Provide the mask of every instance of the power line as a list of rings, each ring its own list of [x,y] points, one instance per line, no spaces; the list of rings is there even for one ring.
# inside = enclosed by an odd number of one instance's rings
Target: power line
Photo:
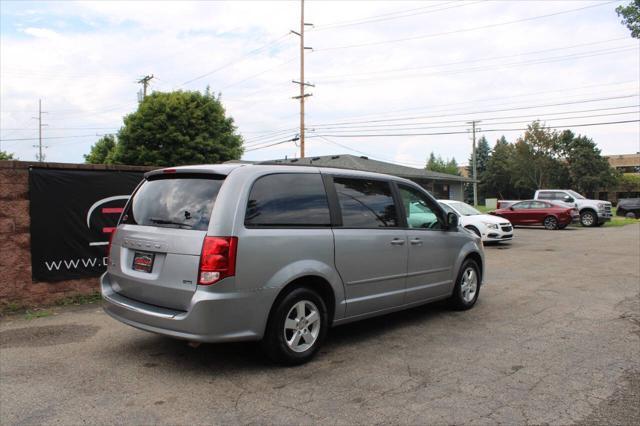
[[[400,162],[382,157],[375,156],[348,146],[329,139],[323,136],[317,135],[319,136],[313,136],[324,140],[327,142],[346,149],[359,154],[364,155],[375,160],[388,162],[402,165],[406,164],[419,166],[423,168],[426,164],[425,163],[419,164],[421,163],[407,162]]]
[[[331,137],[354,138],[385,137],[423,136],[437,136],[444,135],[465,134],[469,131],[454,131],[452,132],[417,133],[385,134],[369,134],[351,135],[329,134],[317,135],[320,136]],[[553,129],[596,126],[620,124],[640,122],[640,119],[636,120],[627,120],[607,122],[576,124],[571,124],[559,126],[544,126],[549,129]],[[483,133],[495,132],[524,131],[529,130],[526,128],[509,128],[507,129],[482,129]]]
[[[420,130],[445,128],[468,127],[464,124],[457,124],[441,126],[419,127],[413,127],[432,124],[457,123],[462,123],[462,120],[450,120],[446,121],[421,123],[407,123],[391,124],[369,125],[349,127],[326,127],[319,129],[324,131],[328,130],[337,131],[343,133],[350,133],[366,131],[374,131],[378,128],[383,127],[385,128],[380,130]],[[516,124],[531,120],[540,121],[557,121],[571,119],[593,118],[600,117],[638,114],[640,111],[623,112],[603,114],[594,114],[579,116],[552,118],[540,118],[552,115],[559,115],[574,114],[581,111],[565,111],[567,112],[549,113],[544,113],[540,115],[530,115],[484,118],[483,121],[489,121],[512,118],[525,118],[529,117],[529,120],[510,121],[502,122],[493,122],[488,124],[495,125]],[[629,106],[598,109],[592,111],[631,108],[638,108],[638,104]]]
[[[95,134],[86,134],[84,135],[76,135],[58,136],[42,137],[42,140],[60,139],[73,138],[86,137],[99,136]],[[0,139],[0,142],[19,141],[28,141],[39,140],[39,138],[13,138],[11,139]]]
[[[397,12],[390,14],[374,16],[360,20],[349,21],[341,23],[328,24],[320,26],[313,31],[323,31],[329,29],[341,28],[345,27],[385,21],[417,16],[457,8],[469,6],[484,1],[484,0],[463,4],[453,1],[447,2],[442,4],[426,6],[421,8],[411,9],[409,10],[431,9],[421,12],[408,14],[404,14],[400,16],[394,16],[383,18],[379,18],[382,16],[386,16],[394,14],[400,14],[403,12]],[[458,3],[452,6],[440,8],[441,9],[433,9],[434,7],[446,5],[451,3]]]
[[[597,87],[620,85],[637,82],[634,80],[620,82],[599,84],[573,87],[529,93],[522,93],[515,95],[498,98],[478,98],[467,101],[449,103],[432,105],[428,107],[421,106],[421,107],[406,108],[394,110],[389,110],[382,113],[377,113],[363,114],[350,117],[352,118],[385,116],[390,114],[388,113],[411,111],[426,109],[431,109],[434,107],[440,107],[491,101],[499,101],[509,99],[536,96],[551,93],[561,92],[565,93],[576,90],[589,89]],[[288,132],[295,130],[295,128],[281,128],[283,129],[257,131],[253,132],[242,132],[245,133],[258,133],[259,135],[251,137],[245,140],[245,143],[253,142],[263,138],[267,138],[271,136]],[[598,109],[591,109],[575,111],[573,112],[591,112],[609,110],[618,108],[600,108]],[[439,124],[453,122],[457,122],[460,120],[454,120],[450,121],[443,121],[424,123],[422,124]],[[394,126],[397,124],[387,124],[382,126]],[[319,124],[316,126],[326,126],[326,124]],[[517,116],[515,117],[504,117],[507,118],[521,118]],[[630,106],[635,108],[635,104]],[[621,108],[629,108],[628,107],[619,107]],[[340,126],[340,123],[335,124]]]
[[[243,79],[232,83],[221,88],[220,90],[223,90],[237,85],[243,83],[268,72],[276,69],[280,67],[288,64],[296,60],[298,58],[290,58],[290,59],[275,66],[264,70]]]
[[[460,29],[456,30],[422,35],[396,39],[347,45],[324,48],[317,49],[316,52],[355,48],[373,46],[423,39],[473,31],[492,28],[540,19],[566,14],[602,6],[616,2],[614,1],[616,0],[592,5],[560,11],[548,14],[540,15],[508,21],[480,26]]]
[[[458,61],[424,66],[399,68],[384,70],[370,71],[354,73],[331,75],[319,75],[318,78],[325,78],[331,80],[335,78],[377,74],[409,71],[447,66],[452,65],[458,65],[468,63],[489,61],[512,58],[516,56],[534,55],[536,54],[554,51],[570,49],[608,43],[615,41],[628,40],[628,37],[623,37],[621,38],[617,38],[578,44],[554,48],[551,48],[505,55]]]
[[[209,76],[236,63],[240,62],[249,56],[259,52],[264,49],[275,44],[278,44],[280,41],[289,36],[289,33],[287,33],[271,41],[270,42],[250,51],[243,55],[212,70],[201,75],[197,76],[182,83],[178,86],[184,86],[193,82]]]
[[[371,120],[328,123],[313,125],[309,127],[325,127],[329,125],[335,125],[339,126],[351,124],[371,123],[397,121],[418,119],[425,118],[433,118],[454,116],[483,114],[488,113],[530,109],[554,106],[571,105],[576,104],[597,102],[610,100],[634,98],[638,97],[640,95],[635,94],[633,95],[629,95],[578,100],[569,102],[564,102],[548,104],[541,104],[532,106],[514,107],[503,109],[499,109],[480,111],[473,111],[461,113],[437,115],[424,115]]]
[[[423,106],[390,110],[384,110],[386,112],[355,115],[350,117],[351,119],[368,117],[369,118],[383,117],[395,113],[411,111],[427,110],[431,110],[435,107],[444,107],[457,105],[472,104],[489,101],[490,102],[501,101],[507,99],[520,98],[544,95],[546,94],[560,92],[565,93],[572,91],[597,87],[612,86],[632,83],[637,84],[637,80],[628,80],[628,81],[581,86],[527,93],[522,93],[510,96],[505,96],[498,98],[493,97],[489,98],[478,98],[469,100],[443,104],[438,104],[427,106]],[[504,103],[499,104],[504,106]],[[490,105],[493,106],[500,106],[498,105]]]
[[[258,147],[246,150],[245,151],[245,152],[249,152],[257,150],[274,146],[286,143],[298,141],[300,137],[296,136],[293,138],[277,142],[263,146]]]
[[[504,68],[510,68],[522,66],[545,64],[564,61],[588,58],[632,51],[637,51],[637,47],[618,47],[598,50],[589,52],[582,52],[559,56],[553,56],[508,63],[498,64],[490,64],[465,68],[446,70],[415,74],[409,74],[397,76],[372,77],[357,79],[336,79],[320,80],[321,83],[348,83],[352,86],[354,82],[363,82],[378,81],[401,78],[405,79],[410,78],[417,78],[426,76],[441,75],[451,75],[490,70],[491,71]],[[431,68],[437,68],[445,64],[432,66]]]

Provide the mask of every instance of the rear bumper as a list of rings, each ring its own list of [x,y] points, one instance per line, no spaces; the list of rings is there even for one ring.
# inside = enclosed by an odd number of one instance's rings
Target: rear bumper
[[[148,304],[128,298],[115,292],[110,285],[108,272],[100,277],[102,297],[104,301],[103,305],[105,312],[115,319],[128,325],[147,331],[189,341],[208,342],[218,342],[256,340],[262,339],[270,307],[275,295],[271,290],[248,292],[212,292],[210,288],[199,287],[194,294],[188,311],[179,311]]]

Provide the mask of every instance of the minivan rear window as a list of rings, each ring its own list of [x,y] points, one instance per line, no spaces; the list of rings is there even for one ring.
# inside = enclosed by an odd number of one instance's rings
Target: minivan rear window
[[[139,187],[128,204],[122,216],[121,223],[193,230],[207,230],[213,206],[224,180],[224,176],[204,174],[174,174],[168,175],[152,176]]]

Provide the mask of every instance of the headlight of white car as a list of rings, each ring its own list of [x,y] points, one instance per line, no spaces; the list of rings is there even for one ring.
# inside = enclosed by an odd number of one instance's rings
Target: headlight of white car
[[[492,229],[496,230],[498,229],[498,225],[494,223],[484,222],[483,223],[488,229]]]

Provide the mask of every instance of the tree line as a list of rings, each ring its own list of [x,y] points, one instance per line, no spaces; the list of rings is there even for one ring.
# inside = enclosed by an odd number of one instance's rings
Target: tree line
[[[623,176],[610,166],[593,140],[587,136],[577,135],[569,130],[558,131],[550,129],[537,120],[528,126],[524,134],[512,143],[503,136],[497,140],[492,149],[484,135],[479,139],[476,151],[476,163],[478,183],[478,199],[482,204],[485,198],[513,199],[530,198],[537,189],[548,188],[570,188],[582,193],[588,193],[632,179]],[[474,198],[471,184],[465,190],[465,198],[470,201]],[[473,158],[469,158],[467,169],[471,177]],[[442,167],[436,167],[436,171],[442,171]],[[428,164],[426,168],[433,170]]]

